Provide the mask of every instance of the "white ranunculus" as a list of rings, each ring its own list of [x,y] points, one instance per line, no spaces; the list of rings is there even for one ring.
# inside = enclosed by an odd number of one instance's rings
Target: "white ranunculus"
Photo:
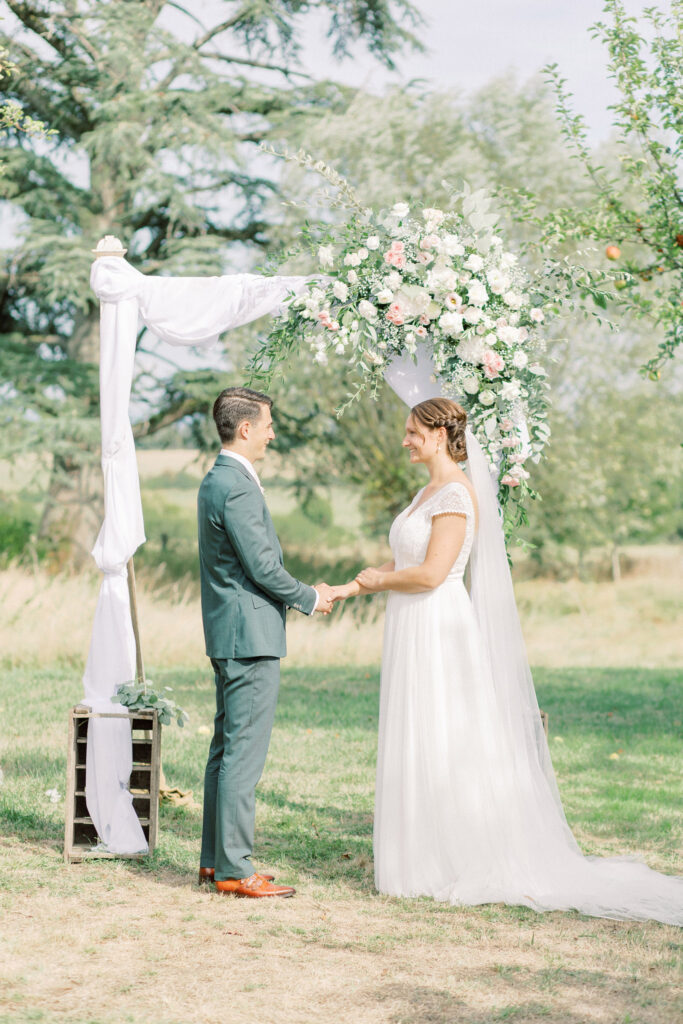
[[[441,315],[438,320],[438,324],[442,331],[449,336],[456,336],[463,332],[463,318],[461,314],[453,311],[449,311]]]
[[[343,302],[348,298],[348,286],[344,282],[337,280],[333,286],[333,293],[335,297],[339,300]]]
[[[376,318],[377,314],[377,310],[375,306],[367,300],[363,299],[359,304],[358,309],[359,315],[368,320]]]
[[[394,293],[390,289],[386,288],[382,288],[376,295],[378,303],[383,304],[389,304],[393,301]]]
[[[479,272],[484,267],[484,259],[478,254],[472,252],[463,264],[465,268],[475,273]]]
[[[391,212],[392,215],[401,219],[405,218],[409,215],[410,209],[409,205],[405,203],[400,202],[393,205]]]
[[[321,246],[318,250],[318,258],[320,266],[325,269],[333,268],[334,262],[334,251],[332,246]]]
[[[524,351],[520,350],[516,350],[513,356],[512,361],[513,366],[519,369],[523,369],[527,365],[528,361],[528,356]]]
[[[347,275],[348,282],[353,285],[357,284],[359,279],[356,270],[350,270]]]
[[[464,319],[471,324],[477,324],[480,322],[482,315],[481,309],[475,306],[469,306],[463,311]]]
[[[456,349],[456,354],[463,362],[467,362],[474,365],[481,364],[486,350],[486,345],[483,339],[475,336],[466,338],[459,342]]]
[[[462,384],[463,390],[468,394],[475,395],[479,390],[479,381],[477,377],[473,375],[463,378]]]
[[[368,249],[374,251],[378,249],[380,244],[380,240],[378,236],[372,235],[367,238],[365,243]]]
[[[482,307],[488,300],[488,294],[486,289],[480,281],[475,280],[468,284],[468,300],[471,305]]]
[[[510,281],[509,277],[496,268],[493,268],[487,271],[486,276],[490,289],[493,294],[500,295],[509,288]]]
[[[482,405],[486,406],[490,406],[494,404],[495,400],[495,394],[492,390],[488,389],[483,389],[479,394],[479,400]]]
[[[511,309],[519,309],[522,304],[522,296],[518,293],[511,290],[504,293],[503,300]]]

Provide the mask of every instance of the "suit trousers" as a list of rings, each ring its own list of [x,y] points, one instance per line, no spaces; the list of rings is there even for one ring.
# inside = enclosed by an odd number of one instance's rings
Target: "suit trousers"
[[[210,659],[215,672],[216,694],[215,727],[205,773],[202,843],[200,864],[204,867],[214,867],[216,880],[250,877],[254,870],[250,859],[254,842],[255,790],[265,764],[278,696],[280,673],[280,659],[271,657],[244,659]]]

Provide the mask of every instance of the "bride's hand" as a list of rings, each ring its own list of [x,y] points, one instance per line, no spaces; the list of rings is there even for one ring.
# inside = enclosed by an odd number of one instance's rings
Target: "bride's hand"
[[[356,577],[356,582],[362,586],[366,590],[373,592],[378,592],[383,589],[384,575],[379,569],[369,567],[362,570]]]
[[[332,597],[333,602],[346,600],[347,598],[358,596],[360,589],[356,581],[354,580],[346,584],[332,587],[333,592]]]

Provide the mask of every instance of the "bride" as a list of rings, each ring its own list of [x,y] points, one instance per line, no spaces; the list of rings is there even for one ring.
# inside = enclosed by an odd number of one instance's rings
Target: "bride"
[[[621,919],[649,919],[683,925],[683,879],[659,874],[633,859],[584,857],[566,823],[540,718],[516,610],[495,493],[487,462],[466,421],[465,411],[450,399],[434,398],[412,407],[403,442],[412,462],[425,465],[430,481],[393,522],[389,537],[394,560],[377,568],[365,568],[353,581],[335,589],[337,599],[388,590],[381,684],[374,843],[375,879],[378,891],[395,896],[428,896],[462,906],[496,902],[529,906],[539,911],[575,909],[589,915]],[[471,554],[472,599],[462,579]]]

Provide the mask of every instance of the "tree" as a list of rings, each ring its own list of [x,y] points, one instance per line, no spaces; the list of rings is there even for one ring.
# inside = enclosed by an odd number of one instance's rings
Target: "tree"
[[[53,473],[41,533],[64,543],[64,556],[84,560],[100,516],[100,472],[95,465],[98,428],[98,310],[87,285],[93,245],[106,233],[125,239],[131,263],[145,273],[210,275],[243,266],[271,246],[272,201],[279,187],[257,145],[266,139],[282,142],[298,119],[316,120],[347,103],[345,91],[330,83],[315,83],[295,68],[302,18],[316,11],[326,18],[332,50],[343,57],[352,40],[363,40],[378,59],[390,65],[402,46],[418,45],[409,28],[419,20],[409,0],[280,0],[276,3],[226,0],[223,19],[201,27],[189,8],[167,5],[184,16],[183,37],[166,26],[164,0],[69,0],[58,7],[47,0],[7,0],[6,5],[20,31],[0,37],[15,68],[7,96],[29,117],[43,120],[58,131],[58,140],[38,146],[14,129],[6,153],[5,197],[23,217],[20,240],[7,255],[0,285],[0,374],[4,380],[2,449],[5,455],[39,447],[53,454]],[[145,436],[177,419],[206,408],[217,386],[215,378],[179,373],[164,388],[153,414],[136,425],[137,434]]]
[[[549,208],[532,188],[508,192],[512,207],[521,220],[535,219],[540,231],[535,244],[550,249],[571,239],[597,242],[623,274],[615,281],[617,305],[623,313],[640,316],[660,328],[661,339],[656,352],[649,352],[642,371],[653,380],[659,379],[663,368],[683,339],[683,187],[683,109],[680,102],[683,85],[683,0],[671,0],[668,13],[652,6],[643,13],[644,24],[626,13],[623,0],[605,0],[604,9],[610,20],[598,22],[591,31],[607,46],[609,73],[620,93],[613,107],[618,161],[615,167],[600,162],[588,144],[584,119],[571,110],[571,97],[557,64],[546,69],[555,91],[558,122],[571,155],[583,170],[592,195],[582,208],[566,204]]]

